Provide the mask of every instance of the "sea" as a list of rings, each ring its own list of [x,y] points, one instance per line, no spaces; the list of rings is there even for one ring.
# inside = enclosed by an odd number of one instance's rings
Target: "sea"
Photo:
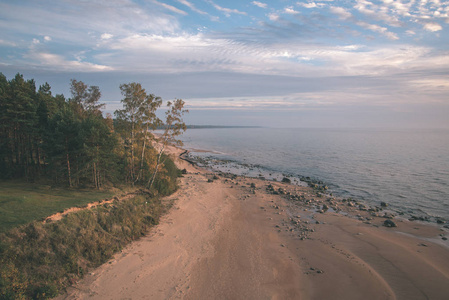
[[[181,138],[190,157],[204,167],[214,170],[240,175],[280,180],[284,177],[290,178],[294,184],[304,185],[300,178],[308,177],[329,186],[328,192],[341,197],[350,197],[371,206],[380,206],[380,202],[386,202],[390,209],[404,216],[417,216],[433,221],[439,218],[449,221],[449,130],[432,130],[342,129],[296,129],[260,128],[210,128],[208,129],[188,129]]]

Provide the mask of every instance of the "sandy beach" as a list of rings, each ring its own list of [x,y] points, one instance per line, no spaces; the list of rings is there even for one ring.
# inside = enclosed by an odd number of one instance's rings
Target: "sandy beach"
[[[449,246],[439,235],[447,233],[436,226],[394,218],[395,228],[384,227],[384,212],[376,212],[377,216],[358,204],[325,195],[320,197],[310,188],[251,178],[224,176],[198,168],[178,158],[176,162],[179,168],[187,170],[187,174],[180,178],[180,189],[166,200],[175,202],[173,207],[147,236],[131,244],[109,262],[90,273],[58,299],[449,299]],[[178,157],[182,149],[169,148],[173,155]]]

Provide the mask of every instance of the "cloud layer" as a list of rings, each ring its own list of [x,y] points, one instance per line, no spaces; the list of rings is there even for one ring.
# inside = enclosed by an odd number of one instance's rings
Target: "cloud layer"
[[[380,105],[387,107],[402,107],[407,101],[411,103],[447,105],[445,95],[449,94],[449,37],[447,33],[449,21],[449,5],[447,1],[434,0],[328,1],[282,1],[278,2],[258,1],[235,1],[220,2],[213,0],[152,0],[143,2],[130,0],[58,1],[38,1],[0,2],[0,67],[9,70],[38,70],[71,75],[91,73],[114,74],[114,78],[130,76],[139,79],[160,75],[166,78],[180,78],[194,74],[197,80],[211,83],[204,93],[190,90],[188,80],[179,83],[179,96],[190,99],[190,105],[200,110],[302,109],[341,106],[353,104]],[[304,85],[296,84],[300,79],[315,85],[320,82],[322,87],[311,92]],[[231,78],[245,78],[246,90]],[[268,78],[274,83],[259,86],[257,82]],[[379,85],[372,82],[382,82],[387,77],[389,84]],[[332,84],[339,77],[340,87]],[[220,83],[223,78],[228,81]]]

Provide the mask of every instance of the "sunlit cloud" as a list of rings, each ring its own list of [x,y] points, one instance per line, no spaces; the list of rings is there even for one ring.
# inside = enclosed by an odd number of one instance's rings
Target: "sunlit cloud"
[[[311,9],[312,8],[319,8],[324,6],[324,4],[322,3],[308,2],[310,3],[298,2],[297,1],[297,5],[302,6],[302,7]]]
[[[330,9],[331,12],[338,16],[342,19],[348,19],[352,17],[352,14],[345,9],[341,7],[339,7],[331,6]]]
[[[104,33],[101,35],[101,39],[106,40],[113,38],[113,35],[108,33]]]
[[[284,13],[293,15],[298,14],[300,13],[292,8],[294,7],[287,7],[285,8],[284,9]]]
[[[96,72],[112,71],[114,68],[104,65],[96,64],[89,62],[82,61],[76,60],[68,60],[60,55],[50,53],[42,52],[33,52],[28,53],[25,57],[34,61],[36,65],[40,65],[41,67],[46,68],[50,70],[61,70],[70,71],[89,72],[93,71]]]
[[[267,8],[267,4],[265,3],[264,3],[257,1],[252,1],[251,3],[254,5],[264,9]]]
[[[440,31],[443,29],[441,25],[437,23],[431,22],[424,24],[424,28],[425,30],[433,32]]]
[[[280,17],[279,14],[275,13],[271,13],[267,15],[269,19],[269,20],[273,21],[277,21],[279,18]]]

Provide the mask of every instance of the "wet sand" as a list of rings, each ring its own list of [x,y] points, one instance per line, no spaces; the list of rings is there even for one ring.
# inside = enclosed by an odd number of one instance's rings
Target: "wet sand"
[[[386,219],[336,198],[325,196],[320,197],[310,188],[248,178],[220,176],[195,167],[185,161],[177,159],[178,167],[187,169],[188,173],[181,178],[180,189],[166,200],[174,200],[174,206],[149,235],[130,245],[109,262],[95,270],[57,299],[449,299],[449,248],[447,242],[442,240],[440,234],[447,234],[440,227],[395,218],[396,228],[381,226]],[[172,154],[178,155],[183,151],[172,147]],[[324,204],[331,209],[320,212]],[[333,212],[332,207],[343,210],[339,213]]]

